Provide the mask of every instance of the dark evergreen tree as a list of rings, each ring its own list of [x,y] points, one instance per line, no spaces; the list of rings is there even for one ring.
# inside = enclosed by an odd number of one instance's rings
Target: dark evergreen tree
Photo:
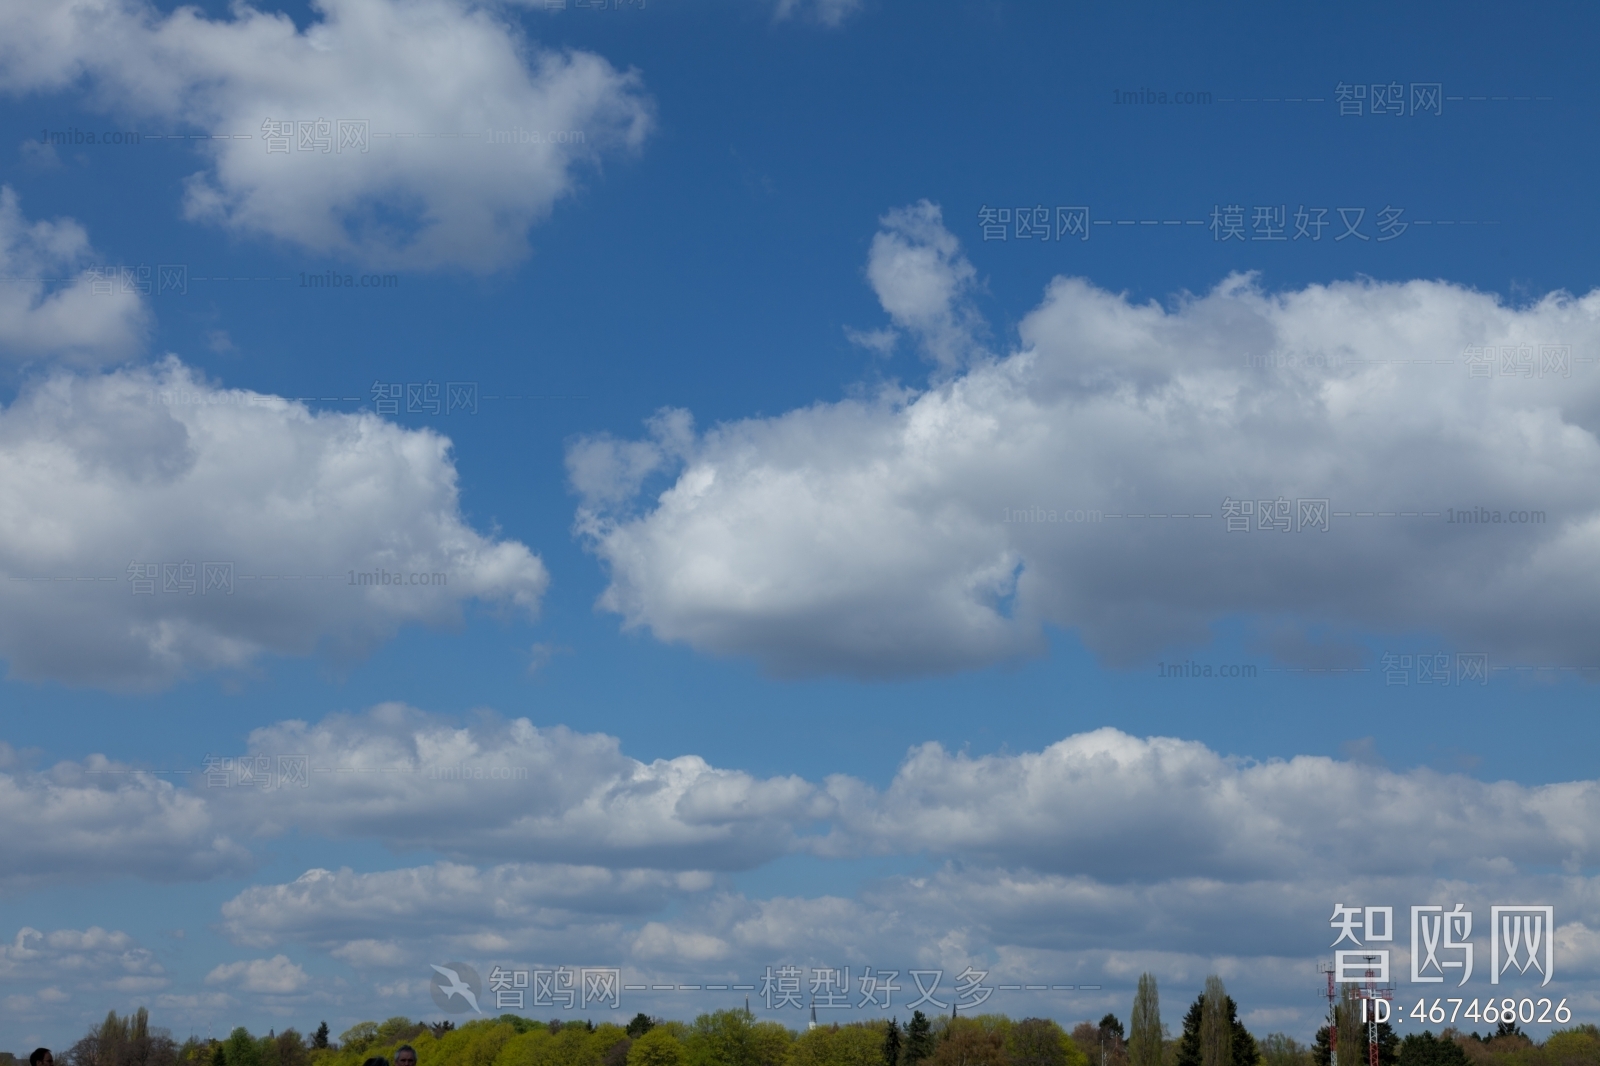
[[[1202,1066],[1201,1033],[1205,997],[1204,993],[1195,1000],[1185,1017],[1182,1034],[1178,1042],[1175,1066]],[[1226,1018],[1231,1028],[1231,1066],[1257,1066],[1258,1051],[1254,1038],[1238,1020],[1236,1002],[1228,995],[1225,999]],[[1319,1066],[1327,1066],[1325,1059]],[[1340,1066],[1351,1066],[1346,1061]]]
[[[1455,1041],[1448,1038],[1436,1038],[1431,1031],[1407,1035],[1398,1045],[1398,1060],[1401,1066],[1468,1066],[1469,1060],[1464,1050]]]
[[[885,1066],[899,1066],[902,1041],[900,1028],[896,1019],[886,1024],[883,1046],[883,1057]]]
[[[914,1013],[906,1029],[906,1038],[903,1052],[904,1066],[914,1066],[932,1055],[934,1047],[930,1020],[919,1010]]]
[[[312,1047],[318,1049],[326,1049],[329,1045],[329,1027],[326,1021],[322,1021],[314,1033]]]

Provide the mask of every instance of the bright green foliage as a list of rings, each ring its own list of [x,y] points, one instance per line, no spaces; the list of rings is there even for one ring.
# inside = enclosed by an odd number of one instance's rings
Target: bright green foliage
[[[841,1026],[823,1026],[801,1033],[795,1041],[791,1055],[792,1066],[884,1066],[884,1028],[877,1023],[851,1023]]]
[[[1568,1029],[1552,1031],[1544,1046],[1544,1050],[1553,1066],[1593,1066],[1600,1063],[1600,1030],[1592,1023]]]
[[[648,1029],[634,1040],[628,1052],[626,1066],[683,1066],[684,1056],[682,1041],[666,1027],[658,1025]]]
[[[1048,1019],[1027,1018],[1010,1025],[1004,1035],[1004,1047],[1010,1066],[1088,1066],[1089,1059],[1058,1023]]]
[[[379,1027],[376,1022],[366,1021],[353,1026],[339,1036],[340,1051],[352,1055],[362,1055],[377,1042]]]
[[[757,1022],[744,1010],[726,1010],[697,1016],[685,1042],[686,1066],[787,1066],[794,1036],[788,1029],[774,1022]]]

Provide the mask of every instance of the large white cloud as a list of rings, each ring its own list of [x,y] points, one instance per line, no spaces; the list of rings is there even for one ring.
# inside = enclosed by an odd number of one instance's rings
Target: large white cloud
[[[140,0],[75,0],[44,6],[10,5],[0,17],[0,86],[16,91],[59,90],[86,82],[98,107],[168,133],[203,132],[217,139],[198,141],[211,166],[190,178],[185,205],[188,216],[283,240],[301,248],[394,267],[496,269],[525,255],[527,229],[574,187],[576,169],[614,150],[637,148],[650,126],[650,108],[635,77],[586,52],[549,50],[530,43],[492,10],[455,0],[322,0],[316,20],[300,31],[289,17],[240,6],[231,19],[210,20],[191,7],[164,14]],[[287,154],[268,151],[262,125],[268,120],[331,123],[325,134],[311,126],[309,149],[301,151],[297,126]],[[367,150],[341,143],[340,122],[366,124]]]
[[[118,869],[143,877],[202,840],[270,833],[499,856],[481,864],[432,860],[391,870],[312,869],[293,881],[246,886],[223,905],[219,930],[236,943],[286,955],[225,963],[210,972],[208,988],[172,987],[168,999],[199,1017],[213,1008],[189,994],[226,988],[237,997],[290,995],[325,986],[288,958],[295,946],[392,978],[425,997],[426,963],[452,957],[487,966],[616,965],[644,983],[748,982],[779,965],[944,969],[947,990],[963,967],[990,971],[989,983],[1101,983],[1096,1018],[1148,967],[1178,991],[1220,971],[1265,1025],[1311,1024],[1315,1007],[1283,992],[1310,987],[1311,961],[1329,951],[1331,904],[1394,905],[1403,927],[1408,904],[1465,902],[1475,913],[1485,958],[1489,904],[1544,903],[1556,906],[1558,991],[1580,1005],[1600,959],[1600,882],[1595,876],[1598,784],[1593,780],[1534,786],[1315,757],[1260,762],[1228,757],[1199,743],[1104,730],[1068,737],[1042,751],[972,756],[919,745],[882,790],[850,777],[761,781],[689,758],[646,764],[625,758],[612,738],[480,717],[463,729],[394,704],[365,715],[285,723],[252,734],[252,754],[302,752],[322,774],[260,790],[140,786],[117,802],[49,822],[37,800],[0,804],[19,824],[0,824],[0,844],[32,867],[50,863],[12,842],[48,832],[83,854],[81,824],[149,854]],[[763,894],[712,868],[754,867],[786,854]],[[1058,1012],[1062,1004],[1020,993],[994,1007],[1017,1013]],[[675,993],[641,1005],[676,1015],[704,1004]],[[150,814],[149,794],[184,807],[187,820]],[[866,854],[880,875],[863,879],[853,860]],[[760,846],[741,836],[753,824],[774,841]],[[56,778],[84,781],[84,768],[61,767]],[[202,862],[164,875],[206,877]],[[1402,927],[1393,964],[1407,966]],[[526,779],[486,772],[522,766]]]
[[[189,881],[245,872],[252,864],[251,854],[220,826],[204,797],[153,774],[135,772],[135,768],[95,755],[81,763],[61,763],[45,772],[32,772],[16,765],[0,773],[0,850],[7,857],[0,869],[0,888],[15,891],[50,885],[132,877],[161,882]],[[0,744],[0,767],[16,759]]]
[[[0,318],[0,356],[19,362],[50,360],[92,366],[128,357],[142,349],[148,327],[148,313],[134,286],[107,272],[91,273],[100,266],[82,226],[70,219],[29,223],[22,214],[19,197],[10,186],[0,187]]]
[[[506,723],[486,716],[465,728],[394,703],[360,716],[333,716],[313,725],[291,720],[251,734],[250,753],[266,756],[275,774],[279,754],[304,755],[306,775],[265,793],[227,789],[207,790],[214,804],[245,832],[274,833],[292,829],[349,837],[375,837],[396,850],[424,848],[459,859],[496,862],[515,860],[681,870],[751,868],[793,848],[798,826],[829,808],[815,786],[797,777],[759,779],[740,771],[718,769],[693,754],[645,763],[622,754],[617,739],[603,734],[579,734],[562,727],[539,729],[524,717]]]
[[[245,667],[263,653],[304,654],[322,646],[339,655],[359,652],[407,623],[452,624],[465,601],[479,597],[534,612],[549,578],[541,561],[520,543],[484,537],[464,524],[448,440],[429,430],[408,430],[367,414],[314,413],[298,402],[208,385],[172,358],[156,367],[92,376],[58,374],[33,384],[0,416],[0,572],[10,578],[0,590],[0,652],[15,677],[111,687],[154,687],[196,670]]]
[[[660,637],[713,653],[751,656],[778,674],[920,675],[972,668],[1043,651],[1047,625],[1072,629],[1112,663],[1131,663],[1207,641],[1212,623],[1230,615],[1254,618],[1291,652],[1300,627],[1326,625],[1343,632],[1431,633],[1496,665],[1584,666],[1600,630],[1600,372],[1600,292],[1576,299],[1559,293],[1522,307],[1445,282],[1344,282],[1271,295],[1247,277],[1231,277],[1206,296],[1140,306],[1079,279],[1057,278],[1019,328],[1020,346],[1001,359],[972,348],[963,261],[927,204],[888,216],[868,268],[886,309],[946,368],[968,351],[968,369],[921,392],[896,391],[693,431],[687,412],[665,412],[642,441],[592,437],[573,444],[568,464],[583,499],[576,527],[611,572],[601,604]],[[1291,530],[1228,530],[1224,500],[1283,500]],[[1449,508],[1543,513],[1543,523],[1450,524]],[[1496,354],[1487,379],[1466,364],[1468,346],[1519,350]],[[1328,500],[1329,529],[1310,529],[1298,501]],[[676,478],[654,497],[643,489],[667,473]]]
[[[1584,869],[1600,861],[1600,782],[1584,781],[1534,786],[1478,780],[1419,768],[1401,774],[1379,767],[1315,756],[1254,762],[1225,758],[1199,742],[1162,738],[1140,739],[1108,728],[1063,739],[1040,752],[976,757],[950,753],[932,743],[915,748],[882,794],[849,776],[829,779],[837,835],[824,846],[895,853],[924,852],[1117,882],[1202,878],[1223,882],[1252,882],[1285,870],[1322,877],[1483,876],[1507,865]]]

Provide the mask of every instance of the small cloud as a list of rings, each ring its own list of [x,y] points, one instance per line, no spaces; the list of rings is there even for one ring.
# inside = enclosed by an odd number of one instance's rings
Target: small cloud
[[[775,16],[778,21],[799,17],[830,28],[836,28],[860,6],[860,0],[778,0]]]
[[[1362,765],[1380,767],[1387,765],[1377,750],[1374,736],[1367,736],[1362,738],[1346,741],[1341,746],[1341,751],[1350,762]]]
[[[62,163],[53,145],[40,141],[29,139],[23,141],[18,150],[24,165],[34,170],[52,170],[60,168]]]
[[[535,643],[529,648],[527,673],[531,675],[536,674],[546,667],[556,655],[571,654],[573,650],[569,647],[541,643]]]
[[[223,330],[210,330],[205,335],[206,343],[211,351],[218,354],[228,354],[238,352],[227,331]]]
[[[330,954],[342,959],[358,969],[393,966],[403,962],[406,956],[402,948],[392,941],[383,941],[372,939],[363,939],[349,942],[333,950]]]
[[[43,1002],[50,1003],[59,1003],[67,1001],[70,998],[69,995],[58,988],[52,986],[40,990],[37,994],[38,999]]]
[[[898,332],[891,328],[885,328],[868,331],[857,330],[847,326],[843,328],[847,339],[853,344],[871,351],[881,356],[887,357],[892,353],[898,339]]]
[[[141,994],[157,990],[166,987],[170,982],[166,977],[142,976],[124,976],[111,983],[110,987],[122,992]]]
[[[225,993],[210,993],[186,995],[167,994],[157,997],[155,1005],[163,1009],[190,1010],[212,1010],[228,1008],[234,1004],[233,998]]]
[[[207,984],[236,983],[243,991],[281,994],[296,992],[308,982],[309,978],[297,963],[280,954],[270,959],[259,959],[219,965],[204,978]]]

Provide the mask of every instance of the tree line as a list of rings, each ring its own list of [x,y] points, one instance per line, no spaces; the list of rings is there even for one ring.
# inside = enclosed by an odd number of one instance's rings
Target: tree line
[[[739,1009],[711,1012],[686,1023],[638,1015],[626,1025],[587,1021],[538,1021],[510,1014],[455,1025],[449,1021],[428,1024],[401,1017],[355,1025],[332,1041],[325,1021],[307,1037],[292,1028],[257,1037],[241,1026],[222,1039],[190,1037],[179,1045],[166,1030],[151,1027],[145,1008],[120,1018],[114,1011],[59,1057],[60,1066],[368,1066],[374,1057],[392,1061],[400,1046],[414,1048],[418,1066],[1330,1066],[1330,1026],[1323,1026],[1309,1046],[1276,1031],[1258,1039],[1245,1028],[1220,978],[1213,976],[1187,1010],[1176,1039],[1162,1022],[1156,978],[1141,976],[1126,1026],[1113,1013],[1066,1031],[1054,1020],[993,1015],[930,1019],[918,1010],[903,1024],[896,1018],[822,1025],[797,1032]],[[1378,1026],[1378,1066],[1600,1066],[1600,1030],[1587,1024],[1554,1031],[1540,1044],[1508,1022],[1486,1037],[1450,1029],[1411,1033],[1401,1040],[1386,1022]],[[1333,1011],[1341,1066],[1368,1066],[1367,1028],[1357,1020],[1358,1004],[1348,993]],[[12,1066],[10,1055],[0,1055],[0,1066]]]

